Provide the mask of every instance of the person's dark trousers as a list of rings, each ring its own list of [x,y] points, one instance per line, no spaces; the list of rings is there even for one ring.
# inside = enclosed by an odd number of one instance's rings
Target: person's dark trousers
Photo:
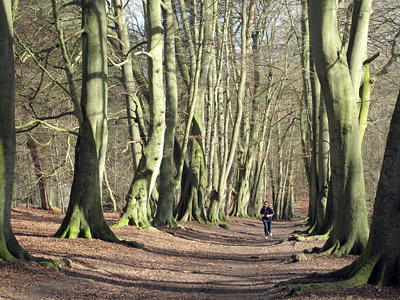
[[[268,233],[271,233],[271,221],[263,221],[264,225],[264,231],[266,236],[268,236]]]

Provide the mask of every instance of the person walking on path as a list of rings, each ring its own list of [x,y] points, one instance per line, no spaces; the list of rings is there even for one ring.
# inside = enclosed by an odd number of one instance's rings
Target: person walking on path
[[[264,226],[265,238],[268,239],[268,235],[271,236],[272,236],[271,227],[272,217],[274,214],[274,210],[270,207],[269,206],[267,201],[265,201],[260,213],[262,216],[262,220],[264,224]]]

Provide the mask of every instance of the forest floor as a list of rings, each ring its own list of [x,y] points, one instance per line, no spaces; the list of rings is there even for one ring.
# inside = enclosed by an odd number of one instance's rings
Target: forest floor
[[[80,238],[73,240],[62,240],[52,237],[61,224],[64,215],[57,213],[50,213],[37,209],[17,208],[12,210],[12,228],[21,246],[33,255],[55,259],[68,258],[73,261],[73,267],[63,267],[58,271],[29,264],[25,266],[0,260],[0,299],[34,300],[39,299],[230,299],[289,299],[287,284],[314,272],[325,273],[342,267],[352,262],[356,257],[347,255],[339,258],[327,256],[309,258],[301,262],[293,262],[292,255],[310,248],[323,245],[324,241],[286,241],[293,232],[306,229],[303,217],[283,222],[272,222],[273,236],[266,240],[263,233],[263,223],[259,220],[233,217],[231,222],[225,222],[227,229],[214,224],[199,224],[195,222],[189,222],[182,224],[186,229],[174,228],[145,229],[141,230],[129,226],[113,229],[118,236],[143,243],[147,247],[143,250],[96,240],[89,242]],[[294,299],[400,299],[400,287],[379,287],[371,285],[365,285],[360,287],[342,290],[312,291]],[[304,216],[306,212],[306,203],[297,203],[296,213]],[[106,213],[106,218],[111,226],[118,220],[118,214]]]

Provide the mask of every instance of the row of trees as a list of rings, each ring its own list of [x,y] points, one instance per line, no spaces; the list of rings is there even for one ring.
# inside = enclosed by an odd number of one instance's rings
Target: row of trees
[[[119,205],[125,206],[125,213],[119,225],[129,222],[146,227],[151,219],[157,224],[173,224],[177,220],[219,221],[232,213],[239,216],[256,215],[267,191],[271,194],[280,220],[293,216],[294,184],[304,185],[300,167],[295,158],[300,154],[297,137],[299,112],[297,105],[301,87],[293,75],[295,67],[288,53],[296,50],[293,46],[286,48],[280,39],[293,29],[269,31],[262,27],[266,22],[276,26],[279,18],[260,12],[287,9],[284,5],[260,4],[252,3],[238,10],[233,2],[203,4],[196,7],[186,7],[189,3],[175,3],[163,11],[165,86],[154,95],[166,94],[167,132],[164,143],[164,162],[159,179],[155,182],[156,189],[151,189],[151,198],[143,194],[138,197],[135,192],[138,178],[149,173],[137,172],[142,153],[149,153],[150,134],[152,134],[151,91],[146,62],[148,54],[143,48],[150,39],[142,32],[131,33],[136,28],[125,17],[125,9],[121,3],[113,2],[108,14],[108,62],[110,69],[108,77],[110,98],[108,120],[112,144],[108,146],[106,165],[109,186]],[[18,35],[17,52],[18,83],[29,88],[28,82],[37,82],[39,86],[28,96],[26,91],[17,94],[19,133],[31,128],[24,124],[41,125],[28,133],[37,140],[42,154],[42,165],[51,169],[44,173],[48,185],[57,184],[60,188],[72,181],[74,129],[77,123],[71,108],[78,106],[70,101],[70,94],[81,95],[80,87],[76,83],[63,86],[69,76],[74,83],[80,78],[80,52],[77,46],[81,29],[69,19],[78,19],[79,8],[61,2],[61,8],[51,8],[44,4],[37,4],[33,13],[30,6],[20,8],[29,18],[16,19],[16,28],[26,23],[39,27],[55,40],[48,39],[37,44],[25,31]],[[18,185],[28,187],[27,192],[31,192],[30,186],[21,181],[27,179],[22,161],[26,163],[25,135],[18,135],[20,145],[18,155],[21,161],[16,170]],[[272,64],[274,47],[284,49],[287,56]],[[46,9],[58,9],[59,29],[52,25],[53,16],[45,13]],[[51,119],[43,107],[61,112]],[[153,176],[148,176],[148,191],[158,174],[154,169]],[[166,205],[158,199],[158,190],[163,184],[161,197],[169,198]],[[65,54],[57,55],[62,48],[54,45],[65,43]],[[167,215],[158,220],[166,208],[173,211]],[[276,141],[269,136],[275,133],[281,137]],[[249,10],[249,25],[242,24],[241,19],[247,20]],[[25,72],[27,65],[38,72]],[[59,41],[60,34],[67,36],[66,41]],[[66,139],[69,146],[61,146],[62,139]],[[58,71],[69,68],[69,75]],[[163,180],[163,173],[173,177]],[[131,151],[121,151],[129,145]],[[66,127],[70,132],[59,132]],[[138,16],[141,21],[149,19]],[[69,91],[73,85],[76,92]]]
[[[360,254],[365,248],[369,237],[362,146],[371,100],[371,85],[387,72],[398,56],[395,14],[373,22],[373,37],[384,35],[391,50],[383,60],[367,47],[372,1],[274,1],[214,2],[207,0],[197,2],[149,0],[143,7],[144,14],[133,23],[126,12],[127,6],[119,0],[107,4],[102,0],[84,1],[80,4],[53,0],[51,4],[41,3],[14,4],[14,10],[7,8],[7,47],[10,43],[12,24],[16,27],[16,73],[17,132],[43,140],[52,140],[47,146],[56,150],[48,158],[54,158],[48,181],[60,182],[68,173],[72,182],[68,211],[56,236],[74,238],[78,236],[120,242],[104,220],[102,211],[104,174],[114,172],[114,185],[105,180],[111,196],[121,182],[126,186],[123,212],[117,226],[132,224],[141,226],[178,226],[176,221],[221,222],[230,216],[256,216],[268,190],[278,220],[293,218],[294,185],[301,186],[300,168],[294,157],[302,157],[309,190],[310,204],[309,215],[310,233],[330,235],[320,252],[338,255],[345,253]],[[6,238],[3,252],[18,258],[21,250],[13,252]],[[77,141],[72,156],[69,146],[59,147],[59,140],[64,138],[69,143]],[[6,236],[10,236],[9,209],[4,218]],[[120,142],[108,146],[108,136],[126,144],[120,152]],[[15,171],[12,165],[4,169],[8,178]],[[1,114],[9,120],[11,109]],[[8,192],[6,205],[10,205],[12,195]],[[75,168],[68,171],[69,162]],[[121,152],[130,153],[121,158]]]
[[[277,145],[278,164],[270,160],[269,170],[279,169],[277,185],[272,191],[278,218],[290,218],[293,214],[293,189],[294,163],[287,159],[287,172],[283,173],[285,143],[290,145],[286,156],[293,157],[296,109],[278,104],[289,88],[295,91],[295,84],[288,80],[289,69],[287,56],[276,71],[269,65],[267,73],[262,66],[263,60],[271,58],[276,32],[269,32],[260,26],[269,20],[262,14],[256,17],[256,2],[244,3],[238,11],[229,0],[221,6],[216,3],[204,1],[198,6],[183,2],[174,3],[151,1],[144,6],[145,41],[130,34],[122,1],[112,1],[107,11],[103,1],[82,1],[82,5],[52,1],[51,6],[45,3],[14,3],[13,14],[16,42],[16,98],[17,133],[22,142],[28,135],[32,145],[46,138],[51,152],[48,157],[35,156],[36,176],[41,183],[45,174],[39,175],[50,159],[52,168],[46,182],[73,174],[68,210],[56,236],[71,238],[77,237],[98,238],[117,242],[121,241],[106,224],[102,212],[102,189],[108,150],[108,122],[126,124],[128,134],[122,134],[132,155],[123,162],[132,161],[132,167],[122,171],[131,171],[132,179],[125,197],[123,213],[116,227],[130,223],[139,226],[162,225],[177,226],[176,220],[183,221],[190,220],[219,222],[231,214],[239,216],[256,215],[265,195],[267,160],[273,128],[282,137]],[[24,165],[20,163],[17,167],[17,180],[23,180]],[[68,147],[59,147],[61,138],[66,138]],[[269,53],[264,54],[260,51],[261,45],[269,47]],[[276,8],[267,3],[263,10]],[[290,125],[282,132],[282,126],[285,122]],[[73,164],[73,173],[65,168]],[[119,127],[113,137],[122,133]],[[260,31],[253,35],[255,25]],[[248,77],[253,78],[254,83],[249,84]],[[188,111],[179,117],[179,111]],[[120,108],[124,108],[127,114],[121,113]],[[75,140],[75,147],[68,146]],[[289,182],[290,189],[283,187]],[[76,150],[71,156],[71,148]]]
[[[399,56],[398,47],[399,28],[396,21],[385,19],[392,25],[391,42],[392,47],[387,60],[373,76],[369,66],[381,54],[368,51],[368,36],[372,4],[370,0],[349,2],[325,1],[312,1],[308,3],[311,47],[313,62],[310,67],[315,66],[320,92],[316,92],[315,83],[312,89],[313,101],[316,95],[324,100],[319,105],[325,105],[325,109],[319,109],[321,123],[324,118],[320,114],[325,111],[327,118],[327,124],[320,124],[318,134],[325,137],[329,135],[330,157],[324,157],[325,150],[322,144],[313,146],[318,150],[313,157],[318,163],[311,164],[309,181],[310,187],[310,232],[330,235],[323,248],[314,250],[321,254],[330,253],[337,256],[345,253],[362,254],[354,263],[341,270],[326,276],[337,276],[346,280],[336,283],[297,286],[295,290],[302,291],[312,288],[327,288],[350,287],[368,283],[387,285],[397,281],[399,272],[398,255],[399,248],[397,224],[399,214],[397,202],[397,184],[399,177],[395,174],[398,167],[396,154],[398,139],[398,113],[399,97],[393,115],[374,207],[371,232],[369,230],[366,209],[365,186],[361,147],[367,123],[368,110],[370,106],[372,85],[389,69]],[[341,28],[340,5],[350,5],[348,9],[348,21]],[[384,26],[378,30],[388,30]],[[324,133],[324,127],[330,129]],[[389,172],[392,176],[389,180]]]

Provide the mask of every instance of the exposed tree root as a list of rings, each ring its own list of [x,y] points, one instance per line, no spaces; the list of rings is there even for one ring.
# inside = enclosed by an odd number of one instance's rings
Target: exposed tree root
[[[184,229],[184,227],[179,224],[178,223],[174,218],[170,217],[171,218],[163,219],[154,219],[151,224],[152,224],[152,226],[157,227],[166,226],[166,227],[179,228]]]
[[[288,287],[290,291],[289,294],[291,296],[298,296],[302,294],[312,290],[331,289],[343,289],[350,288],[362,285],[367,283],[372,274],[373,268],[376,264],[371,261],[360,268],[357,268],[357,272],[349,278],[345,280],[333,282],[329,282],[311,283],[312,279],[306,279],[309,283],[290,285]],[[356,263],[354,263],[340,270],[331,273],[325,274],[313,274],[309,277],[316,278],[346,278],[348,273],[353,269]]]
[[[21,247],[15,238],[13,234],[7,243],[0,246],[0,259],[10,262],[16,262],[26,267],[28,263],[36,264],[39,265],[56,270],[61,266],[71,267],[73,263],[70,259],[53,260],[42,257],[35,257]]]
[[[300,234],[294,233],[296,234],[291,235],[288,239],[288,241],[301,241],[318,240],[326,240],[328,239],[328,235],[315,235],[311,236]]]
[[[296,254],[292,256],[293,262],[299,262],[303,260],[311,257],[315,257],[332,254],[335,249],[340,246],[339,242],[337,240],[335,244],[335,245],[325,251],[324,248],[320,248],[316,247],[311,249],[307,249],[300,253]]]
[[[343,289],[350,288],[366,284],[387,285],[394,283],[395,277],[395,266],[384,255],[380,254],[371,255],[370,251],[366,250],[360,257],[351,264],[339,270],[326,274],[312,274],[307,278],[302,279],[298,284],[289,285],[288,288],[290,289],[289,296],[297,296],[312,290],[329,289]],[[329,278],[334,278],[343,279],[342,281],[330,282],[315,282],[316,277],[319,280]]]

